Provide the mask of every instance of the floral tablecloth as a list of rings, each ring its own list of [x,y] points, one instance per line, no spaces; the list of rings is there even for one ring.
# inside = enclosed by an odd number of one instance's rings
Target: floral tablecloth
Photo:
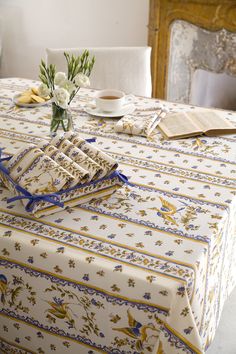
[[[85,138],[96,137],[96,146],[108,153],[118,161],[120,170],[129,177],[133,186],[126,185],[108,198],[95,200],[40,219],[35,219],[25,212],[19,201],[7,205],[6,199],[11,195],[4,187],[0,185],[0,348],[3,353],[28,353],[87,354],[104,353],[142,354],[204,353],[213,339],[224,303],[235,284],[236,265],[235,260],[236,239],[235,234],[236,196],[236,135],[221,136],[214,138],[201,137],[175,141],[164,140],[157,130],[148,138],[114,133],[115,119],[88,116],[83,109],[95,91],[83,89],[73,103],[72,108],[76,129]],[[29,109],[13,106],[11,99],[14,94],[36,84],[32,81],[20,79],[1,79],[0,84],[0,147],[5,147],[4,154],[13,154],[22,146],[48,138],[51,109],[50,105]],[[160,104],[158,100],[135,97],[136,115],[146,110],[156,110]],[[168,109],[175,111],[197,109],[194,107],[162,102]],[[236,121],[236,114],[220,111],[226,117]]]

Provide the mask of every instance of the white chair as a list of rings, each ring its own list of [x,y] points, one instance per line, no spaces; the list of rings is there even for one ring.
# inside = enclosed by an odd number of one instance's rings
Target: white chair
[[[150,67],[151,47],[106,47],[88,48],[91,56],[95,55],[95,64],[90,79],[92,88],[102,89],[111,88],[121,90],[128,94],[131,93],[142,96],[151,97],[152,86],[151,81],[151,71]],[[59,48],[61,49],[48,48],[46,50],[47,56],[46,60],[48,64],[55,64],[57,71],[66,71],[66,61],[63,54],[65,51],[71,54],[78,55],[82,53],[85,48]]]
[[[190,103],[194,105],[206,107],[214,107],[229,110],[236,110],[236,77],[226,74],[225,72],[221,73],[216,73],[200,69],[197,69],[193,75],[191,87],[190,98]]]

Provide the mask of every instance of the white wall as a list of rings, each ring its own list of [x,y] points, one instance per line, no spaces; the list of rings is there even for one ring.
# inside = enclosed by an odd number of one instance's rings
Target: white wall
[[[149,0],[0,0],[0,15],[3,27],[2,54],[0,72],[0,77],[14,77],[37,78],[40,59],[45,57],[45,47],[110,46],[141,46],[147,44],[147,35],[148,13]]]

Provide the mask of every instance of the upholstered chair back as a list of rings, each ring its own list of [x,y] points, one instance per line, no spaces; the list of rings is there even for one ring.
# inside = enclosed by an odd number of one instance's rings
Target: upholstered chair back
[[[91,87],[99,89],[110,88],[122,90],[127,93],[131,93],[142,96],[150,97],[152,88],[151,83],[151,74],[150,65],[151,47],[99,47],[97,48],[87,48],[92,56],[94,55],[96,60],[94,66],[90,79],[91,79]],[[63,53],[66,52],[77,55],[82,53],[85,48],[61,48],[59,49],[51,48],[46,49],[47,57],[47,64],[55,64],[58,71],[66,71],[66,62]]]

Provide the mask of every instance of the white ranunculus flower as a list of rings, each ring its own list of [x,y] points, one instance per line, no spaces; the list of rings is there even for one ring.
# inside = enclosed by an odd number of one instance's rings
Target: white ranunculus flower
[[[40,97],[46,97],[50,95],[50,91],[46,84],[44,84],[42,83],[38,88],[38,93]]]
[[[78,73],[75,77],[75,82],[76,86],[83,87],[88,87],[90,86],[90,82],[89,77],[82,73]]]
[[[71,95],[74,90],[76,90],[76,86],[73,83],[73,82],[67,79],[65,79],[65,80],[61,82],[59,86],[62,88],[63,88],[68,91],[70,95]]]
[[[58,72],[55,74],[54,83],[57,85],[61,85],[62,82],[67,79],[66,74],[63,72]]]
[[[64,109],[68,108],[68,105],[70,97],[69,92],[63,88],[58,88],[54,90],[53,94],[54,102],[59,106]]]

